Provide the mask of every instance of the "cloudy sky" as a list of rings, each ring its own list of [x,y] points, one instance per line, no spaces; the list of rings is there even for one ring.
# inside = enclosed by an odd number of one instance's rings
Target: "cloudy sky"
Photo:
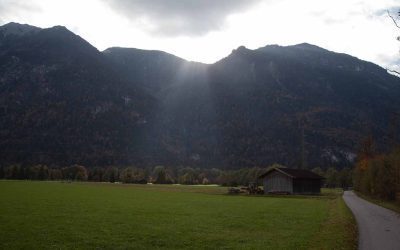
[[[395,39],[400,35],[400,30],[395,27],[392,20],[387,16],[386,10],[390,10],[394,16],[400,8],[400,0],[247,0],[73,0],[0,0],[0,25],[10,22],[26,23],[44,28],[59,25],[65,26],[82,37],[101,50],[115,46],[163,50],[189,60],[212,63],[226,56],[235,48],[241,45],[254,49],[269,44],[290,45],[305,42],[311,43],[334,51],[347,53],[378,64],[384,67],[393,67],[400,62],[400,42]]]

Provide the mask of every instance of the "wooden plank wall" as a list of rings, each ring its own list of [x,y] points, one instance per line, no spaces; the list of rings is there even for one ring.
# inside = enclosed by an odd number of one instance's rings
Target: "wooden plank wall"
[[[265,177],[263,181],[264,187],[264,193],[275,192],[284,192],[293,193],[293,186],[292,179],[289,177],[277,171],[274,171]]]

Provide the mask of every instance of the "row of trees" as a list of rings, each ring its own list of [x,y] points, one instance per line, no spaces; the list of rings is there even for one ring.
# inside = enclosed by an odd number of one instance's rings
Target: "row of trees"
[[[141,168],[133,167],[119,168],[115,167],[101,168],[90,168],[88,169],[83,166],[77,165],[61,168],[50,168],[45,165],[38,165],[25,167],[18,165],[4,167],[0,167],[0,178],[9,179],[32,180],[73,180],[84,181],[107,182],[115,182],[145,184],[149,182],[157,184],[184,184],[188,185],[205,184],[218,184],[224,186],[230,186],[247,185],[251,182],[262,182],[257,178],[269,169],[256,167],[236,170],[205,169],[186,167],[171,167],[157,166],[153,168]],[[326,181],[325,185],[328,187],[347,187],[352,185],[352,171],[349,169],[344,169],[339,171],[334,168],[330,168],[326,170],[319,168],[314,168],[313,171],[325,177]],[[276,164],[271,167],[281,166]]]
[[[362,193],[374,197],[387,200],[396,200],[400,202],[400,147],[398,141],[399,137],[398,130],[398,123],[400,116],[399,112],[392,112],[389,126],[390,130],[388,134],[389,141],[388,145],[391,149],[390,153],[377,154],[374,149],[374,145],[372,137],[367,138],[362,144],[362,148],[358,156],[358,160],[355,166],[354,173],[354,189]],[[388,10],[387,13],[394,23],[396,28],[400,29],[400,26],[398,22],[400,15],[400,11],[397,12],[396,16],[392,16]],[[400,71],[392,69],[387,70],[399,76],[400,76]],[[400,36],[396,39],[400,41]]]
[[[78,165],[73,165],[68,167],[60,168],[50,168],[45,165],[37,165],[33,166],[25,167],[18,165],[13,165],[6,167],[0,166],[0,179],[28,180],[76,180],[83,181],[88,180],[88,171],[85,167]]]
[[[141,168],[133,167],[119,168],[115,167],[101,168],[86,168],[83,166],[77,165],[61,168],[51,168],[45,165],[25,166],[15,165],[5,167],[0,165],[0,179],[31,180],[68,180],[104,182],[115,182],[130,183],[145,184],[149,182],[157,184],[185,184],[189,185],[204,184],[217,184],[227,186],[246,185],[250,182],[257,181],[257,177],[267,170],[264,168],[252,168],[236,170],[205,169],[185,167],[178,168],[174,167],[157,166],[153,168]]]
[[[355,190],[367,195],[382,199],[391,200],[400,199],[400,148],[398,147],[391,152],[386,154],[376,154],[373,149],[373,143],[371,138],[370,138],[364,142],[362,150],[359,154],[357,163],[355,168],[354,181],[354,186]]]
[[[250,182],[257,181],[257,177],[267,170],[264,168],[252,168],[236,170],[222,170],[214,168],[212,169],[205,169],[186,167],[179,167],[181,168],[171,167],[157,166],[153,168],[143,168],[129,167],[120,169],[114,167],[106,169],[102,168],[96,168],[90,171],[88,181],[105,181],[129,183],[137,183],[141,184],[149,182],[157,184],[174,184],[197,185],[217,184],[225,186],[247,185]]]

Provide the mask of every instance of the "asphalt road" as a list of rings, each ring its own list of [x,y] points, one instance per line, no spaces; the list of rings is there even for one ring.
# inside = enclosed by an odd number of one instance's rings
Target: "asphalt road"
[[[400,250],[400,215],[392,211],[369,202],[361,198],[360,198],[351,191],[345,191],[343,197],[346,203],[353,213],[357,221],[359,233],[359,249],[364,250]]]

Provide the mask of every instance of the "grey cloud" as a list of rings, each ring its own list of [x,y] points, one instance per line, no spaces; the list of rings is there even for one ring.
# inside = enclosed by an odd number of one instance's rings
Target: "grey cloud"
[[[25,16],[35,12],[40,12],[41,10],[40,8],[35,1],[15,0],[0,0],[0,23],[15,21],[12,19],[19,16]]]
[[[140,23],[141,20],[145,20],[149,25],[144,25],[142,28],[154,34],[164,36],[186,35],[193,36],[198,36],[206,34],[211,31],[220,29],[224,27],[227,16],[234,13],[239,13],[246,10],[262,0],[103,0],[114,10],[134,22]]]
[[[397,53],[395,53],[391,55],[383,54],[379,54],[376,56],[377,60],[381,62],[381,66],[382,65],[387,69],[400,71],[400,59]]]

